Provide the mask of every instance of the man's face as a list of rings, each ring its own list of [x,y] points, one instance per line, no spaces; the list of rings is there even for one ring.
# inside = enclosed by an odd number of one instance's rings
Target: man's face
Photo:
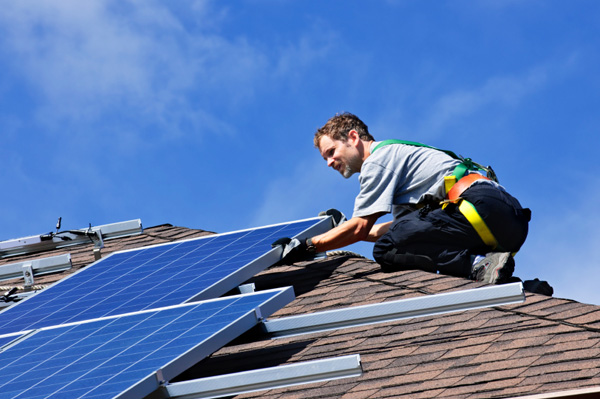
[[[360,172],[362,165],[362,159],[357,149],[352,144],[349,140],[345,142],[338,140],[334,140],[327,136],[322,136],[319,143],[319,150],[322,156],[326,161],[328,166],[333,168],[342,174],[343,177],[348,178],[355,173]]]

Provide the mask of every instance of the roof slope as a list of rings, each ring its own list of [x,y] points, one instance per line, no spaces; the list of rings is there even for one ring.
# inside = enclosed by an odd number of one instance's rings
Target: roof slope
[[[364,374],[360,377],[244,395],[238,397],[289,398],[460,398],[511,397],[600,386],[600,307],[529,293],[524,304],[467,311],[294,337],[234,344],[222,349],[198,365],[199,372],[209,370],[215,374],[350,354],[360,353]],[[324,261],[272,268],[254,278],[258,290],[281,284],[293,284],[298,298],[273,316],[277,317],[474,288],[482,285],[464,279],[415,271],[407,271],[390,274],[381,273],[377,264],[366,259],[340,257]]]
[[[363,376],[241,395],[238,398],[464,398],[513,397],[600,387],[600,307],[529,293],[524,304],[481,309],[277,339],[269,339],[255,330],[251,331],[215,353],[180,376],[179,380],[352,354],[361,354]],[[346,255],[318,261],[273,267],[252,278],[257,290],[293,285],[297,299],[275,314],[272,318],[480,287],[481,284],[464,279],[415,271],[406,271],[389,274],[381,273],[376,262]],[[146,228],[141,235],[104,241],[103,256],[114,251],[197,237],[212,233],[167,225]],[[36,284],[49,284],[94,261],[91,243],[31,255],[0,259],[0,265],[70,252],[74,268],[70,271],[36,278]],[[3,286],[22,284],[22,280],[2,281]]]

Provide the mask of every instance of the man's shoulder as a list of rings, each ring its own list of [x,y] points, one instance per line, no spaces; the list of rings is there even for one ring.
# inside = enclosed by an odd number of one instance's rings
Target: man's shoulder
[[[374,141],[371,145],[371,155],[378,155],[386,153],[409,152],[415,151],[420,149],[429,148],[426,146],[422,146],[412,145],[407,142],[401,140],[389,139],[391,140]]]
[[[372,162],[379,162],[385,164],[389,162],[398,162],[407,161],[414,156],[414,159],[426,159],[432,162],[445,163],[447,162],[458,163],[459,161],[448,154],[447,151],[442,150],[422,144],[402,141],[396,142],[393,140],[386,140],[379,142],[374,142],[371,148],[375,150],[366,158]]]
[[[407,156],[414,149],[410,146],[401,144],[391,144],[379,145],[385,143],[385,140],[380,142],[373,142],[371,146],[371,151],[370,155],[366,158],[365,163],[378,163],[384,165],[395,159]]]

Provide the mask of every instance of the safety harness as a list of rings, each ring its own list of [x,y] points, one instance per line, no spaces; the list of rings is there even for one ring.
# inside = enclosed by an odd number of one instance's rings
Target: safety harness
[[[446,198],[442,203],[443,209],[451,203],[457,204],[459,210],[472,226],[485,244],[489,246],[492,250],[498,249],[499,243],[477,211],[474,205],[468,201],[460,197],[464,191],[470,187],[476,180],[491,180],[498,182],[497,177],[493,170],[490,166],[486,167],[474,162],[469,158],[458,157],[453,151],[443,150],[421,143],[410,141],[392,139],[382,141],[370,151],[372,153],[384,146],[392,144],[401,144],[432,149],[444,152],[451,157],[461,161],[455,168],[452,174],[444,177]],[[481,172],[485,172],[486,176],[482,175]]]

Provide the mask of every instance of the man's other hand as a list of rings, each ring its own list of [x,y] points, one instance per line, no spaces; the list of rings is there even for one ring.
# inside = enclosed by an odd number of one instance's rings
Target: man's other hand
[[[285,237],[277,240],[270,245],[274,248],[278,246],[282,246],[283,250],[282,257],[278,264],[284,264],[289,265],[294,263],[314,259],[314,254],[309,253],[305,240],[292,239],[287,237]]]
[[[333,227],[336,227],[343,223],[347,221],[347,219],[345,215],[340,211],[336,209],[332,208],[325,211],[320,212],[318,216],[332,216]]]

